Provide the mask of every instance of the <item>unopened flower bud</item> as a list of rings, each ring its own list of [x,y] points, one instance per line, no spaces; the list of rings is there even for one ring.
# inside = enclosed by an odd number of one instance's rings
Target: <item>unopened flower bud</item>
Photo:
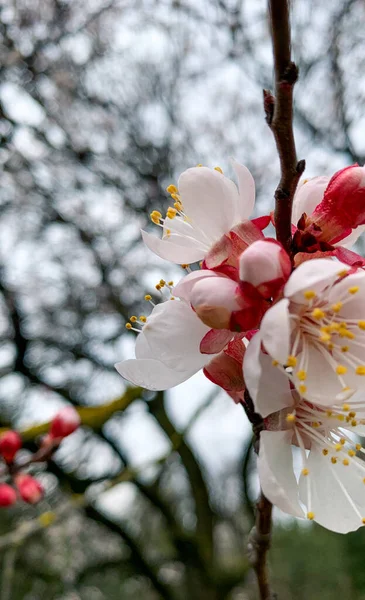
[[[15,456],[18,451],[22,446],[22,441],[20,436],[17,432],[13,431],[7,431],[1,435],[0,440],[0,454],[6,462],[12,462]]]
[[[15,481],[19,494],[24,501],[30,504],[36,504],[43,497],[44,493],[43,487],[40,482],[29,474],[20,474],[16,476]]]
[[[14,488],[9,485],[5,483],[1,483],[0,486],[0,507],[7,507],[13,505],[16,501],[17,496],[15,491]]]
[[[74,432],[79,426],[81,422],[80,416],[76,410],[71,406],[67,406],[60,410],[53,419],[50,426],[49,434],[51,438],[55,439],[62,438],[66,437]]]
[[[222,277],[200,279],[193,287],[190,296],[190,301],[195,311],[203,323],[212,328],[217,329],[229,329],[232,312],[240,310],[239,296],[240,292],[239,285],[234,281],[228,278]]]
[[[335,243],[351,233],[351,230],[365,223],[365,167],[360,167],[356,164],[339,171],[333,176],[324,192],[323,199],[318,205],[308,221],[308,223],[313,223],[322,230],[322,237],[328,242]]]
[[[256,288],[261,295],[266,298],[275,297],[288,278],[291,272],[291,262],[288,255],[279,243],[274,240],[259,240],[250,245],[241,255],[239,265],[239,273],[241,282],[249,283]]]

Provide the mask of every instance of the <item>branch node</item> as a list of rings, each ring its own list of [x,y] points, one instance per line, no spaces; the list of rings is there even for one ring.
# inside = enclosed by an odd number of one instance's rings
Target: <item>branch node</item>
[[[299,177],[302,175],[305,170],[306,165],[306,161],[303,159],[299,161],[298,162],[296,167],[296,171]]]
[[[287,84],[292,86],[297,82],[299,73],[299,69],[295,63],[291,61],[287,66],[284,71],[283,75],[281,79],[280,84]]]
[[[270,90],[263,89],[263,93],[264,107],[265,117],[267,124],[271,127],[272,120],[273,120],[275,105],[275,98],[271,92]]]

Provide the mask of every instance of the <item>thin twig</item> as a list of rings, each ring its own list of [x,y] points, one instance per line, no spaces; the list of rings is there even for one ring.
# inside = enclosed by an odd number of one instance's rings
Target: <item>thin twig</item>
[[[269,90],[264,90],[264,105],[266,120],[274,135],[280,160],[281,178],[275,193],[275,220],[277,239],[291,255],[291,222],[292,202],[299,179],[305,168],[305,160],[297,161],[296,151],[293,130],[293,89],[298,77],[298,68],[291,59],[291,48],[289,14],[289,5],[288,0],[269,0],[269,8],[274,59],[275,81],[275,97]]]

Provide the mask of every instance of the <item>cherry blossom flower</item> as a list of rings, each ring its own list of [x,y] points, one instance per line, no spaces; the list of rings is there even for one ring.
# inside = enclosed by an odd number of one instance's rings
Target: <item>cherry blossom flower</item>
[[[364,262],[361,256],[348,250],[365,230],[365,168],[354,165],[337,172],[332,178],[323,176],[304,181],[300,183],[295,194],[293,203],[292,222],[297,229],[294,234],[294,248],[299,254],[296,258],[296,264],[307,257],[300,255],[309,252],[318,256],[323,253],[332,254],[344,262],[351,264]]]
[[[353,269],[343,263],[330,259],[314,259],[301,264],[291,275],[284,289],[284,297],[275,304],[265,313],[260,326],[261,337],[265,349],[277,365],[289,378],[302,396],[321,405],[331,405],[335,398],[339,401],[359,389],[365,388],[365,272],[361,269]]]
[[[365,462],[359,458],[365,451],[358,442],[357,435],[365,435],[365,402],[359,393],[346,403],[335,403],[326,407],[305,400],[292,387],[285,374],[273,367],[270,356],[261,351],[261,336],[257,333],[248,346],[244,360],[244,377],[256,410],[263,416],[266,428],[260,435],[258,470],[262,490],[268,499],[285,512],[297,517],[306,517],[331,530],[341,533],[352,531],[365,524]],[[294,469],[298,462],[300,469]]]
[[[238,180],[239,190],[231,180],[224,176],[219,168],[194,167],[183,172],[178,181],[178,187],[171,185],[166,189],[171,195],[174,204],[168,208],[165,219],[158,210],[151,213],[151,220],[162,228],[162,239],[142,230],[143,240],[152,251],[162,258],[178,264],[188,264],[205,259],[207,267],[211,268],[227,260],[232,253],[236,257],[252,242],[263,237],[261,229],[268,225],[270,217],[262,217],[253,221],[248,220],[253,210],[255,199],[255,186],[253,178],[248,169],[234,160],[233,165]]]

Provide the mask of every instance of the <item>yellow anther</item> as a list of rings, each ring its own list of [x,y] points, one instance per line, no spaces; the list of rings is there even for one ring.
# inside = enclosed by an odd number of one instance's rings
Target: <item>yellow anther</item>
[[[297,363],[297,360],[295,356],[291,355],[289,355],[286,362],[287,366],[291,367],[295,367]]]
[[[330,342],[331,338],[331,335],[328,333],[322,333],[322,335],[320,335],[319,340],[322,342]]]
[[[356,427],[358,424],[357,419],[356,421],[355,419],[351,421],[351,426]]]
[[[365,330],[365,321],[359,321],[358,323],[358,327],[362,330]]]
[[[175,297],[171,296],[170,299],[171,300],[175,300]]]
[[[350,449],[348,452],[348,454],[350,457],[354,457],[356,454],[354,450]]]
[[[322,451],[322,454],[325,456],[329,455],[328,454],[328,449],[324,448]]]
[[[365,478],[363,478],[363,482],[365,485]]]
[[[343,338],[344,337],[352,340],[355,339],[355,334],[352,332],[344,328],[341,328],[339,332],[339,336]]]
[[[134,323],[138,320],[137,317],[138,316],[131,316],[130,319],[131,322]]]
[[[342,460],[344,466],[348,466],[349,464],[349,460],[345,458],[344,460],[343,458],[343,462]]]
[[[131,323],[126,323],[125,325],[126,329],[130,329],[128,330],[132,329],[132,327]]]
[[[340,330],[341,328],[341,324],[337,323],[331,323],[329,326],[329,331],[332,332],[336,332]]]
[[[357,451],[360,451],[362,448],[361,444],[356,444],[356,445],[355,447]]]
[[[331,308],[334,313],[339,313],[342,307],[342,302],[337,302],[332,305]]]
[[[315,308],[311,313],[313,318],[317,320],[320,320],[324,318],[325,316],[325,312],[319,308]]]
[[[335,450],[338,452],[342,450],[342,445],[339,443],[338,442],[335,446]]]
[[[350,411],[348,416],[351,418],[357,417],[356,416],[356,412],[352,411]]]
[[[303,292],[304,297],[309,300],[315,298],[316,296],[316,292],[313,290],[307,290]]]
[[[331,417],[333,413],[332,412],[331,410],[327,410],[326,412],[326,416],[329,417]]]
[[[168,283],[168,287],[169,285],[170,287],[174,285],[174,282],[173,281],[169,281]]]
[[[218,171],[219,173],[223,174],[223,170],[218,166],[214,167],[214,170]]]
[[[338,365],[336,368],[336,373],[339,375],[343,375],[347,373],[347,367],[343,365]]]
[[[359,290],[359,286],[353,286],[348,289],[348,292],[353,295],[354,294],[356,294]]]
[[[365,374],[365,366],[361,365],[356,368],[356,374],[359,375],[364,376]]]
[[[350,407],[351,409],[350,405],[346,404],[344,404],[342,408],[343,411],[346,412],[350,411]]]
[[[312,422],[312,424],[311,424],[313,428],[317,428],[320,427],[320,423],[318,422]]]
[[[327,346],[329,350],[333,350],[334,346],[334,344],[330,342],[327,344]]]
[[[272,362],[272,366],[277,366],[279,364],[277,360],[273,359]]]
[[[314,520],[315,516],[314,512],[310,511],[308,512],[307,513],[307,518],[310,520]]]
[[[331,329],[332,328],[328,325],[324,326],[322,326],[320,327],[320,331],[324,333],[330,333]]]
[[[181,212],[183,208],[182,203],[180,201],[176,201],[174,204],[174,208],[178,211]]]
[[[337,462],[337,458],[333,456],[331,458],[331,462],[332,464],[336,464]]]
[[[294,414],[290,413],[286,415],[286,420],[288,423],[292,423],[295,422],[296,418],[296,416]]]
[[[148,294],[146,294],[144,298],[147,302],[148,301],[152,300],[152,296]]]
[[[152,222],[156,224],[160,224],[159,223],[162,217],[161,213],[158,211],[154,211],[150,213],[150,217]]]
[[[347,275],[348,271],[347,269],[342,269],[344,270],[339,271],[337,275],[340,277],[343,277]]]
[[[168,207],[166,214],[167,218],[172,219],[176,217],[177,212],[176,208],[170,207]]]
[[[301,472],[301,473],[303,476],[307,476],[309,473],[309,469],[307,468],[303,468]]]
[[[339,414],[338,416],[337,414],[337,420],[338,420],[342,422],[346,419],[345,418],[343,414]]]
[[[181,264],[181,267],[184,269],[186,269],[191,265],[187,264]]]
[[[161,279],[159,282],[160,286],[163,287],[164,287],[166,283],[164,279]]]
[[[349,346],[346,345],[341,347],[341,352],[348,352],[349,350]]]
[[[171,229],[167,228],[165,231],[165,233],[166,237],[170,237],[171,233]]]
[[[306,371],[302,370],[299,370],[296,375],[297,375],[297,378],[301,381],[305,381],[307,377],[307,375]]]
[[[362,524],[365,524],[365,518],[362,518]]]
[[[299,387],[299,391],[301,394],[305,394],[307,390],[307,388],[304,384],[300,384]]]
[[[341,437],[340,442],[341,445],[345,445],[346,440],[343,438],[342,439]]]
[[[139,321],[143,323],[146,323],[147,321],[147,317],[143,315],[139,316]]]
[[[178,189],[177,188],[174,184],[170,184],[166,189],[166,191],[170,194],[176,194],[178,193]]]
[[[161,289],[161,285],[160,284],[156,284],[155,289],[156,287],[156,290],[160,291]]]

